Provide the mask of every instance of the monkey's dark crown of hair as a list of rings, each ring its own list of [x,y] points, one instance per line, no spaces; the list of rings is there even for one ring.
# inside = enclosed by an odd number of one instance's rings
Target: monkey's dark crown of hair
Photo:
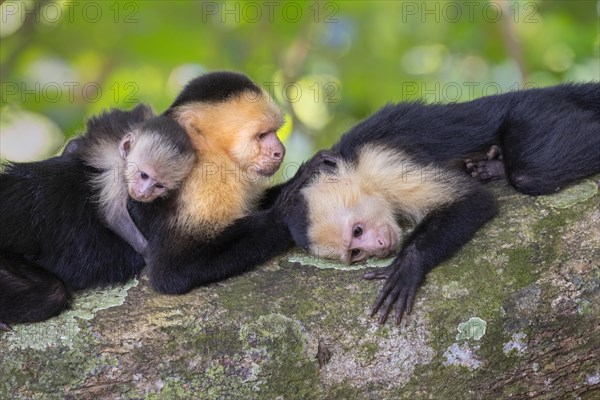
[[[248,91],[258,94],[262,92],[261,88],[245,75],[241,73],[226,71],[218,71],[205,74],[190,81],[171,105],[165,112],[166,116],[172,114],[173,110],[181,105],[193,102],[216,103],[223,102],[234,96]]]

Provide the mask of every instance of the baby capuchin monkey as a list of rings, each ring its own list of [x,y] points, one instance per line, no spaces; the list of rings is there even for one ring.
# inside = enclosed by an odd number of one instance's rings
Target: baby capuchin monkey
[[[85,164],[100,171],[90,182],[97,191],[96,201],[101,214],[107,225],[133,247],[142,257],[147,255],[148,245],[147,241],[132,220],[127,209],[128,199],[143,203],[148,203],[164,197],[181,186],[184,179],[189,173],[197,158],[186,131],[173,119],[163,116],[153,117],[125,132],[115,132],[111,135],[91,129],[86,136],[76,139],[77,147],[71,154],[78,154]],[[74,147],[70,143],[65,149]]]

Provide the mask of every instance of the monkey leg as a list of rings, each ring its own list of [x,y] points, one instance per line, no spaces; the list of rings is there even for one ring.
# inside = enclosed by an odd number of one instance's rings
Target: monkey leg
[[[481,160],[467,159],[465,161],[465,166],[468,173],[473,177],[485,183],[495,180],[505,178],[506,176],[501,147],[497,145],[492,145],[486,154],[486,158]]]
[[[53,274],[26,260],[19,256],[0,254],[0,328],[9,328],[8,323],[35,322],[47,319],[59,313],[64,309],[68,307],[70,296],[62,281]]]

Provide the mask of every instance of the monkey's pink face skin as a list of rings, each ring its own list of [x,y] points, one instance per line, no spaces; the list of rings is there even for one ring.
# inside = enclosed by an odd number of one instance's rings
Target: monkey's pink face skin
[[[379,224],[373,221],[349,220],[345,228],[344,242],[348,243],[347,247],[348,251],[344,261],[351,263],[361,261],[370,257],[384,258],[392,254],[398,245],[399,237],[394,228],[389,224],[384,222]]]
[[[151,202],[167,193],[167,188],[155,179],[150,174],[143,171],[138,171],[137,176],[128,182],[128,193],[133,199],[139,202]]]
[[[265,176],[272,176],[279,168],[285,155],[285,147],[277,136],[276,131],[269,131],[257,135],[256,139],[258,140],[260,151],[255,171],[260,175]]]
[[[329,180],[317,181],[303,190],[303,194],[307,200],[309,207],[310,223],[308,233],[310,244],[310,251],[314,254],[349,264],[362,261],[370,257],[382,258],[391,255],[398,248],[402,235],[402,230],[398,224],[390,204],[383,198],[366,194],[350,179]]]

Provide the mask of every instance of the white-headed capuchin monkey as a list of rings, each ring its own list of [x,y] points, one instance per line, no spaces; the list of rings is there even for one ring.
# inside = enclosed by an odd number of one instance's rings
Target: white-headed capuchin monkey
[[[122,237],[140,254],[145,256],[147,252],[147,241],[133,222],[127,209],[128,198],[145,203],[164,197],[181,186],[184,179],[189,173],[196,160],[195,152],[184,129],[171,118],[161,116],[150,118],[126,132],[114,130],[90,129],[85,136],[78,138],[77,153],[84,163],[100,172],[93,177],[91,183],[97,190],[96,200],[100,211],[109,227]],[[148,107],[147,113],[151,116],[151,111]]]
[[[286,220],[296,244],[316,254],[349,262],[361,261],[370,256],[385,257],[397,251],[402,238],[401,222],[407,220],[416,224],[415,229],[402,242],[395,260],[389,267],[365,274],[365,279],[388,279],[372,309],[373,315],[381,309],[380,322],[384,323],[395,303],[396,323],[400,322],[405,311],[410,312],[417,289],[431,269],[457,252],[496,212],[495,199],[487,189],[465,173],[465,164],[471,175],[485,181],[505,176],[518,191],[533,195],[552,193],[580,178],[600,172],[600,83],[589,83],[528,90],[487,97],[464,103],[441,105],[409,103],[386,106],[350,130],[332,147],[329,157],[338,157],[337,171],[332,171],[331,160],[326,164],[314,163],[316,178],[299,192],[297,201]],[[486,153],[485,159],[474,162],[472,156]]]
[[[209,238],[217,234],[236,219],[244,216],[257,207],[269,185],[269,179],[278,169],[285,154],[285,148],[276,134],[284,121],[283,114],[266,92],[243,75],[226,72],[219,72],[206,75],[190,82],[165,114],[185,127],[197,152],[199,161],[184,184],[178,197],[177,214],[173,216],[172,224],[183,233]],[[219,82],[208,85],[209,77]]]

